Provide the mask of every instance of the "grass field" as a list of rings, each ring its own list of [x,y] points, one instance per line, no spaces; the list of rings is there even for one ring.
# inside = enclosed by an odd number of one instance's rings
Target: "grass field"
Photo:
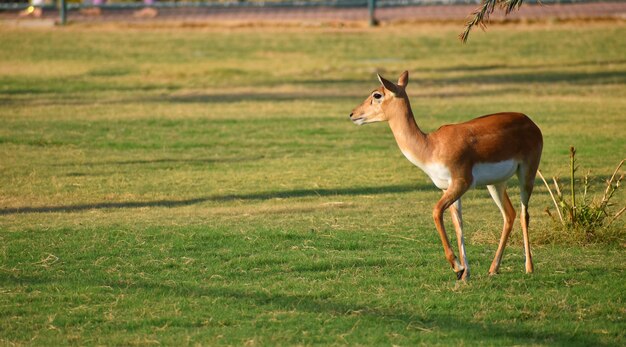
[[[539,184],[531,201],[531,234],[536,274],[525,275],[518,222],[498,276],[486,275],[501,231],[501,216],[485,189],[469,191],[464,198],[465,226],[472,281],[459,284],[445,259],[430,213],[440,194],[423,174],[402,157],[386,124],[357,127],[347,120],[349,112],[377,86],[375,71],[393,79],[406,68],[412,74],[408,90],[418,123],[428,132],[441,125],[499,111],[521,111],[531,116],[543,130],[545,147],[541,168],[545,175],[567,175],[568,146],[577,146],[581,173],[590,168],[594,191],[626,155],[626,25],[618,23],[491,27],[486,33],[475,32],[466,46],[456,41],[460,26],[408,26],[373,29],[291,28],[242,29],[81,27],[35,30],[0,28],[0,288],[0,344],[5,345],[417,345],[486,345],[625,346],[626,282],[624,219],[617,223],[617,238],[583,245],[555,229],[543,210],[551,204],[546,189]],[[517,208],[517,180],[512,180],[509,191]],[[622,190],[615,200],[623,206],[626,196]]]

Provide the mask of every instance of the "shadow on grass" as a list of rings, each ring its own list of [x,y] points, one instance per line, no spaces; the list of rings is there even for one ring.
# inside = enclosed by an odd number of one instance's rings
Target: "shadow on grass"
[[[494,73],[492,70],[497,70],[504,69],[506,66],[496,65],[490,66],[458,67],[459,71],[468,71],[460,76],[450,76],[428,77],[421,75],[418,70],[413,74],[412,85],[430,85],[434,86],[445,85],[456,85],[479,84],[485,85],[492,84],[518,84],[523,85],[527,83],[567,83],[575,85],[585,85],[608,84],[613,83],[617,84],[626,83],[626,70],[608,71],[595,71],[591,72],[578,70],[574,71],[551,70],[547,71],[499,71]],[[463,96],[475,96],[495,94],[500,92],[490,90],[484,91],[470,92]],[[330,81],[312,79],[308,81],[299,81],[298,84],[303,84],[307,85],[331,83]],[[368,85],[377,86],[375,78],[373,76]],[[346,80],[344,84],[354,83],[352,81]],[[448,71],[457,71],[456,68],[452,68]],[[393,77],[393,74],[388,74],[388,77]],[[438,93],[434,93],[435,98]],[[335,82],[341,84],[343,82]]]
[[[377,81],[372,79],[368,86],[354,91],[338,95],[337,93],[262,93],[241,93],[225,95],[223,94],[195,94],[167,96],[163,98],[153,98],[147,101],[160,102],[165,101],[175,103],[232,103],[249,101],[256,102],[263,102],[318,101],[322,102],[339,101],[354,102],[355,100],[360,101],[366,98],[371,90],[378,86]],[[510,88],[502,88],[498,90],[451,91],[439,91],[431,92],[415,91],[420,93],[415,96],[422,98],[443,98],[466,97],[474,97],[492,95],[503,95],[518,92],[518,89]]]
[[[626,71],[600,71],[596,72],[574,71],[541,71],[539,72],[507,73],[483,75],[485,74],[469,74],[457,77],[444,77],[425,81],[434,84],[465,84],[469,83],[484,84],[513,84],[536,83],[565,83],[579,85],[588,85],[618,83],[626,83]]]
[[[368,85],[340,95],[333,93],[304,92],[300,93],[282,92],[250,92],[227,94],[203,93],[196,93],[153,96],[140,96],[133,98],[123,98],[111,100],[97,100],[98,105],[110,105],[152,102],[157,103],[189,104],[198,103],[221,103],[226,104],[230,103],[251,102],[331,102],[344,101],[350,104],[361,101],[377,86],[377,81],[372,79]],[[418,90],[414,91],[415,96],[422,98],[442,98],[491,96],[509,94],[519,92],[517,88],[501,88],[497,90],[451,91],[440,91],[426,92]],[[64,105],[70,105],[74,106],[95,104],[93,99],[59,98],[53,98],[47,99],[39,97],[37,101],[37,106]],[[0,97],[0,103],[7,105],[31,105],[31,99],[16,99]],[[440,83],[435,80],[425,80],[430,83]]]
[[[321,295],[298,293],[275,293],[268,291],[186,284],[173,287],[158,283],[144,283],[138,288],[149,289],[151,293],[162,292],[167,295],[175,295],[206,298],[210,301],[222,299],[238,301],[241,306],[259,307],[268,312],[274,311],[291,312],[298,311],[318,314],[327,314],[335,319],[365,319],[389,332],[401,329],[405,334],[413,328],[416,334],[424,334],[433,333],[453,341],[457,340],[478,341],[489,344],[506,344],[527,345],[542,344],[570,346],[609,346],[597,337],[574,332],[552,331],[539,331],[531,326],[522,323],[510,324],[494,324],[486,321],[478,322],[463,319],[464,312],[443,312],[431,309],[427,314],[412,312],[402,307],[381,308],[360,304],[351,304],[348,299],[340,300],[333,298],[331,294]],[[128,290],[127,286],[114,284],[109,287]],[[421,301],[417,295],[414,300]]]
[[[340,95],[335,93],[323,93],[303,92],[299,93],[289,92],[262,92],[258,93],[250,92],[243,93],[222,94],[210,93],[196,93],[172,95],[159,98],[152,98],[146,101],[158,102],[183,103],[223,103],[252,102],[291,102],[314,101],[349,100],[357,95],[344,94]]]
[[[267,200],[279,198],[286,199],[291,198],[337,196],[352,196],[369,195],[410,192],[419,190],[436,189],[428,185],[392,185],[388,186],[351,188],[301,189],[282,191],[259,192],[257,193],[217,195],[181,200],[164,200],[129,202],[105,202],[99,203],[56,206],[28,207],[12,208],[0,209],[0,215],[20,214],[25,213],[77,212],[95,209],[121,209],[155,207],[163,207],[172,208],[186,206],[208,202],[225,202],[241,200],[247,201],[258,200]]]
[[[257,156],[253,157],[237,157],[215,158],[170,158],[148,159],[124,160],[101,161],[95,162],[71,163],[55,163],[48,165],[54,167],[91,166],[89,167],[97,166],[109,166],[113,165],[117,166],[132,165],[172,164],[186,164],[197,165],[228,163],[237,163],[260,160],[264,158],[264,156]]]
[[[580,70],[572,71],[555,70],[567,67],[572,68],[588,66],[594,67],[615,64],[624,64],[624,59],[604,62],[581,62],[569,64],[557,64],[508,66],[504,64],[478,65],[461,65],[412,71],[415,81],[434,85],[447,84],[461,84],[474,83],[478,84],[519,83],[557,83],[564,82],[581,85],[613,83],[626,83],[626,70],[589,72]],[[0,83],[7,86],[0,96],[0,101],[4,104],[27,104],[29,100],[18,100],[5,96],[20,95],[45,94],[54,93],[57,98],[48,100],[48,104],[91,104],[93,100],[77,100],[74,96],[67,100],[59,100],[58,95],[65,93],[83,92],[128,91],[165,91],[172,92],[184,90],[184,84],[175,85],[169,84],[146,84],[112,85],[108,83],[94,82],[85,77],[68,83],[67,79],[33,79],[29,81],[0,78]],[[143,99],[137,101],[172,102],[219,102],[258,101],[282,101],[305,100],[313,101],[344,100],[354,94],[353,92],[334,93],[314,91],[306,93],[292,92],[274,93],[270,92],[254,93],[240,93],[213,95],[169,96]],[[367,86],[376,86],[375,74],[363,74],[362,78],[328,79],[321,78],[299,79],[260,82],[246,85],[260,87],[274,87],[287,85],[324,88],[329,87],[352,88],[358,90]],[[420,72],[431,72],[462,72],[463,76],[428,78],[420,79]],[[110,102],[99,100],[99,104],[116,103],[127,103],[132,100],[123,99]],[[400,72],[385,73],[389,79]],[[533,69],[550,69],[547,71],[523,71]],[[38,100],[37,105],[46,105],[46,101]],[[468,92],[468,96],[474,95]],[[365,90],[364,95],[369,91]]]
[[[432,71],[449,72],[480,71],[485,71],[501,69],[513,70],[528,69],[560,68],[569,67],[594,66],[600,66],[605,67],[608,65],[626,64],[626,60],[622,59],[615,59],[617,60],[597,61],[562,62],[554,63],[531,64],[523,65],[495,64],[483,65],[461,65],[438,67],[427,69]]]
[[[461,309],[456,312],[443,307],[416,312],[410,310],[410,306],[421,303],[420,296],[416,295],[411,304],[405,305],[391,303],[389,307],[379,307],[352,302],[364,298],[338,298],[330,294],[312,294],[295,291],[288,293],[264,290],[179,282],[175,286],[166,283],[143,280],[139,283],[98,281],[97,286],[131,294],[133,290],[147,291],[155,297],[170,297],[201,298],[216,305],[224,301],[235,310],[239,307],[256,308],[266,312],[293,312],[312,313],[316,316],[329,315],[337,325],[333,330],[339,334],[343,323],[345,329],[354,329],[353,324],[340,322],[343,320],[356,320],[369,322],[360,325],[372,324],[389,333],[401,330],[404,337],[411,335],[421,340],[417,334],[433,334],[443,341],[474,341],[489,345],[528,345],[545,344],[557,346],[611,346],[596,335],[589,335],[575,330],[563,331],[555,329],[551,331],[539,330],[521,321],[514,323],[492,323],[487,320],[477,321],[471,318],[463,319],[471,315]],[[45,285],[52,281],[32,276],[19,275],[19,280],[10,274],[0,273],[0,283],[14,285],[17,281],[24,285]],[[169,327],[196,328],[196,322],[192,320],[163,318]],[[449,295],[456,295],[462,300],[459,294],[450,292]],[[434,339],[424,336],[425,341]],[[358,342],[359,336],[353,337]],[[150,324],[148,321],[140,324]]]
[[[98,104],[122,104],[147,102],[164,103],[227,103],[250,102],[296,102],[309,101],[314,102],[345,101],[364,98],[372,88],[378,87],[374,77],[362,80],[332,80],[316,79],[292,81],[283,81],[287,85],[311,87],[324,87],[353,85],[352,91],[343,93],[314,91],[296,92],[244,92],[228,94],[203,93],[177,94],[172,95],[167,93],[157,96],[141,96],[133,98],[123,98],[112,100],[98,100]],[[577,71],[563,71],[513,72],[507,71],[487,74],[482,72],[502,69],[506,66],[495,65],[491,66],[453,67],[447,71],[468,71],[461,76],[444,76],[433,78],[421,78],[417,72],[413,83],[435,86],[445,85],[490,84],[565,83],[576,85],[616,84],[626,83],[626,71],[599,71],[595,72]],[[517,88],[509,88],[500,90],[483,90],[454,92],[438,91],[422,93],[420,97],[431,98],[472,97],[508,94],[516,92]],[[57,97],[48,99],[38,98],[37,106],[56,105],[87,105],[95,103],[92,99],[78,100],[74,97],[70,99],[59,98],[57,93]],[[9,105],[30,105],[32,99],[17,99],[9,97],[0,97],[0,102]],[[14,94],[34,94],[31,90],[2,92],[7,95]],[[123,91],[125,87],[114,90]]]
[[[345,316],[357,315],[361,317],[367,317],[376,322],[377,325],[389,326],[392,330],[393,326],[409,327],[417,328],[421,332],[442,331],[447,334],[451,333],[456,337],[462,339],[467,336],[469,340],[478,339],[484,342],[505,343],[502,339],[519,344],[529,344],[546,343],[558,345],[602,346],[606,345],[591,336],[584,336],[571,334],[538,332],[530,327],[525,327],[521,324],[510,325],[499,325],[483,322],[479,323],[463,320],[453,312],[447,313],[439,313],[431,311],[428,315],[422,315],[400,309],[382,309],[359,305],[351,305],[328,298],[318,298],[314,296],[293,294],[295,295],[275,294],[260,292],[249,293],[242,291],[223,288],[200,290],[205,295],[216,297],[229,297],[235,299],[254,300],[257,304],[285,311],[297,310],[315,313],[331,313],[332,315]]]

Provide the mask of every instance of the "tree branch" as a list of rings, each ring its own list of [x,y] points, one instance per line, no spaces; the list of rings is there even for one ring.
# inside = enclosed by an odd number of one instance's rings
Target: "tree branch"
[[[524,0],[482,0],[481,6],[476,9],[471,15],[471,19],[466,24],[465,31],[458,36],[464,44],[468,40],[469,34],[473,27],[477,25],[484,30],[489,20],[489,16],[493,13],[496,6],[498,6],[505,11],[505,15],[507,15],[521,6]]]

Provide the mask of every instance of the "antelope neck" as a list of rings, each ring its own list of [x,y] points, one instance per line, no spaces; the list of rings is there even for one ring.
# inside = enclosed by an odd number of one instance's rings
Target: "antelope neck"
[[[415,120],[414,116],[411,110],[408,100],[402,100],[403,105],[394,111],[394,116],[390,117],[388,121],[393,134],[398,145],[403,154],[414,164],[421,167],[430,161],[430,157],[427,151],[428,143],[427,134],[421,131]]]

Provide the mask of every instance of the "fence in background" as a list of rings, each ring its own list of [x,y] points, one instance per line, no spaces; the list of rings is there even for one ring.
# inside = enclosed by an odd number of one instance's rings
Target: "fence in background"
[[[445,5],[458,5],[479,4],[482,0],[207,0],[189,1],[156,0],[150,6],[158,9],[177,8],[206,8],[227,9],[246,8],[250,9],[259,8],[309,8],[318,7],[341,8],[368,8],[368,20],[371,26],[376,23],[375,8],[410,6]],[[46,0],[43,10],[59,10],[59,24],[65,24],[67,20],[67,13],[71,11],[94,7],[93,0]],[[106,4],[96,5],[104,10],[137,9],[147,6],[140,0],[109,0]],[[561,4],[607,2],[607,0],[525,0],[525,4]],[[0,10],[23,10],[30,6],[28,0],[0,0]],[[616,2],[625,0],[612,0]]]

